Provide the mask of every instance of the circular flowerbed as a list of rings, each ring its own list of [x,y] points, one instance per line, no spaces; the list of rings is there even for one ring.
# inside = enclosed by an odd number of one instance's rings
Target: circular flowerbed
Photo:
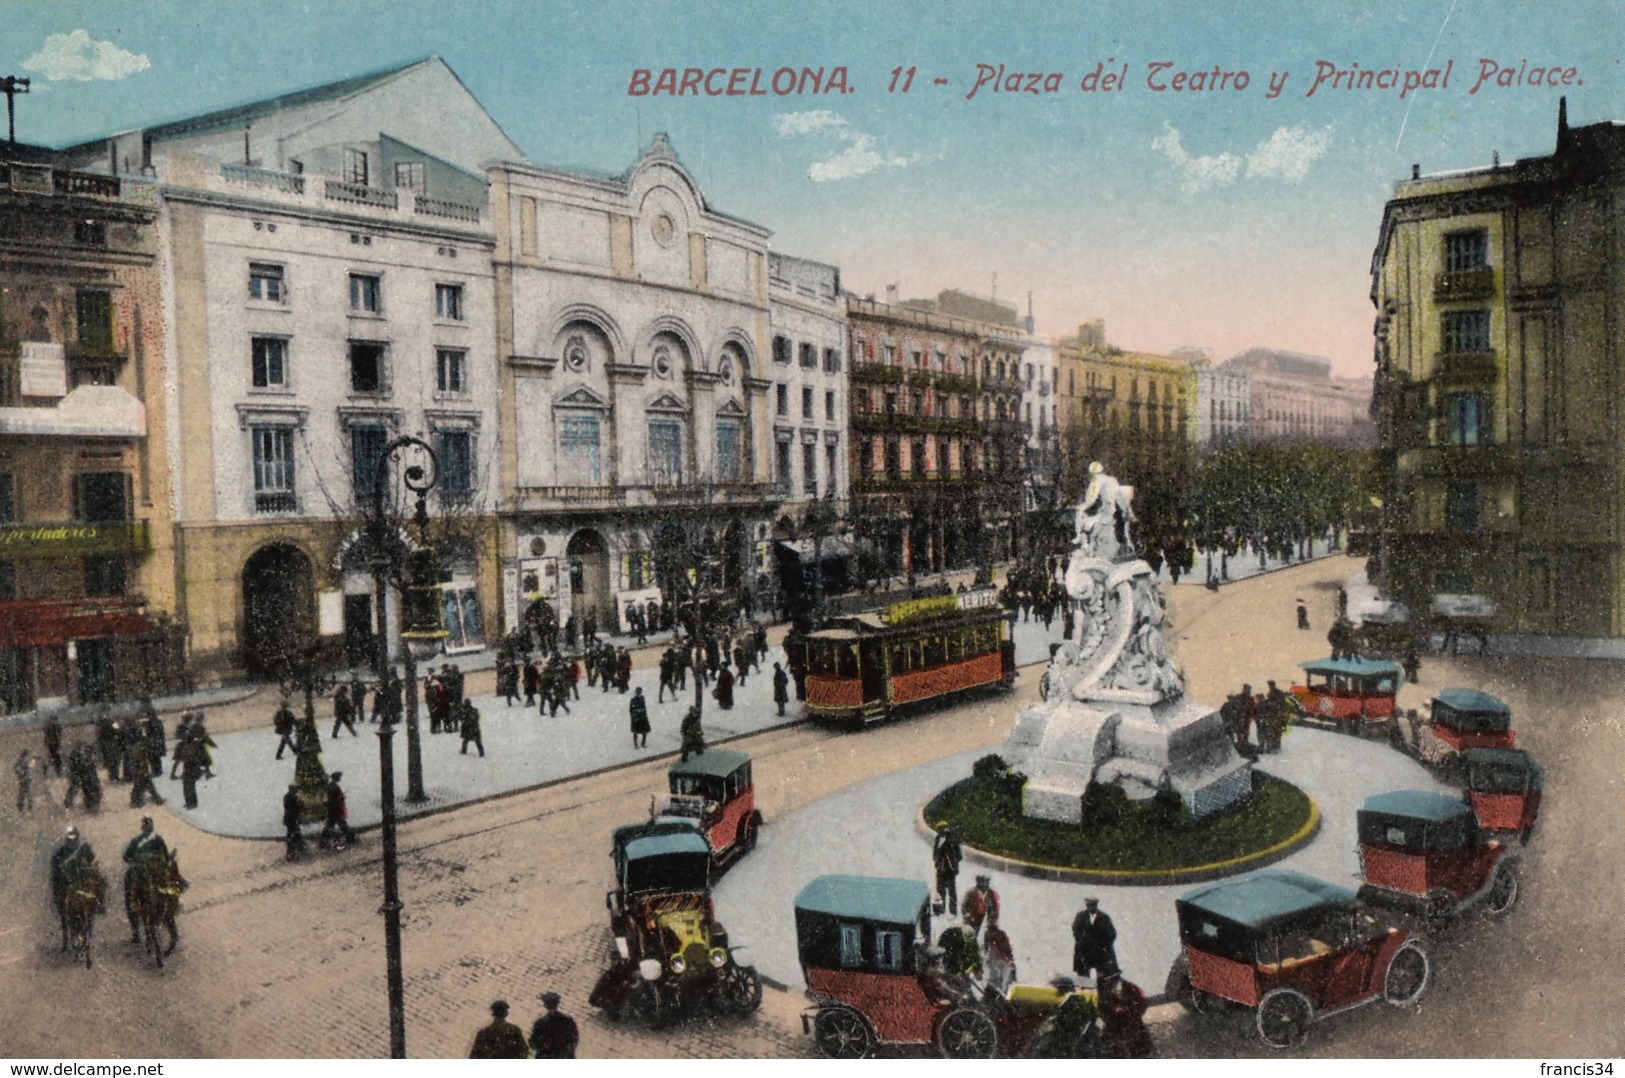
[[[1254,770],[1252,798],[1198,822],[1189,821],[1177,795],[1168,790],[1149,803],[1132,804],[1116,786],[1092,786],[1085,800],[1085,822],[1081,825],[1031,818],[1021,814],[1020,779],[1003,767],[1003,761],[993,756],[978,763],[975,775],[941,792],[925,807],[925,820],[932,827],[952,821],[967,848],[1037,867],[1110,875],[1146,875],[1146,882],[1239,871],[1270,861],[1312,835],[1317,813],[1312,800],[1298,787]]]

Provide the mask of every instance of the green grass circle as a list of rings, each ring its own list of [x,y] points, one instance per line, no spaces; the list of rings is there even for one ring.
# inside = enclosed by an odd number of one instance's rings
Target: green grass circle
[[[1016,788],[994,777],[971,777],[944,790],[928,803],[923,816],[932,829],[942,822],[953,822],[965,846],[992,855],[1031,865],[1086,873],[1175,874],[1256,858],[1305,834],[1316,813],[1311,798],[1294,785],[1255,770],[1252,774],[1254,791],[1250,799],[1196,823],[1174,819],[1146,808],[1132,807],[1114,819],[1094,820],[1082,825],[1023,816]]]

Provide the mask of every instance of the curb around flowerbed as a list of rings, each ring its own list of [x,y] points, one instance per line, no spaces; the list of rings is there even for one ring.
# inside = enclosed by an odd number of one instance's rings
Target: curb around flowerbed
[[[980,850],[967,844],[963,845],[964,857],[972,862],[1005,872],[1043,880],[1125,886],[1177,885],[1207,882],[1274,864],[1306,845],[1316,837],[1322,822],[1317,800],[1305,793],[1309,806],[1309,817],[1299,830],[1282,841],[1258,851],[1230,859],[1176,869],[1143,870],[1088,870],[1023,861]],[[928,838],[934,840],[935,832],[925,817],[925,810],[943,791],[937,791],[920,805],[915,818],[916,827]]]

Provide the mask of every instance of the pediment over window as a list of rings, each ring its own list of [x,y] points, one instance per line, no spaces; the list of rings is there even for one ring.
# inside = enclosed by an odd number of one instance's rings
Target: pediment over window
[[[737,400],[729,399],[718,409],[717,414],[720,417],[744,417],[747,413]]]
[[[555,398],[554,407],[588,409],[607,411],[611,408],[606,399],[585,386],[579,386]]]
[[[686,413],[688,409],[684,402],[672,394],[666,393],[657,397],[646,406],[646,410],[651,411],[680,412]]]

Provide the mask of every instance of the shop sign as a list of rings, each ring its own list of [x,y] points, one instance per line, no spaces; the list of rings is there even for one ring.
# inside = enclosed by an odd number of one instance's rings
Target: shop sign
[[[60,522],[0,525],[0,557],[17,558],[40,557],[64,557],[114,553],[145,553],[151,550],[149,523],[145,521],[97,523]]]

